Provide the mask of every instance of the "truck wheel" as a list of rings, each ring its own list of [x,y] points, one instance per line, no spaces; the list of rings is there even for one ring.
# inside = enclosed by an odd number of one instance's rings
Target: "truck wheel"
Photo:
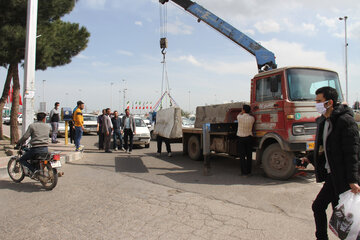
[[[296,156],[291,152],[283,151],[280,145],[276,143],[277,144],[272,144],[267,147],[264,152],[262,158],[262,162],[263,168],[266,174],[270,178],[280,180],[286,180],[293,176],[296,170],[295,166],[293,163],[293,158]]]
[[[190,158],[191,159],[196,161],[200,161],[201,159],[201,153],[200,142],[198,137],[193,135],[193,136],[190,137],[188,141],[188,154]]]
[[[150,142],[149,144],[145,144],[145,148],[150,148]]]

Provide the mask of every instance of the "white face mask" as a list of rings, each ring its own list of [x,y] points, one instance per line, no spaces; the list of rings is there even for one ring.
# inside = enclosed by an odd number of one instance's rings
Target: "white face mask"
[[[327,109],[327,108],[323,105],[329,101],[325,101],[327,102],[320,102],[315,104],[317,111],[321,114],[325,114]]]

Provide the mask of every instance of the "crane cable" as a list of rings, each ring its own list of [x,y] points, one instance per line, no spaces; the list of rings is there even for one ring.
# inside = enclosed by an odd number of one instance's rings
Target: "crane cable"
[[[164,94],[164,81],[165,83],[165,87],[166,99],[166,103],[167,101],[167,95],[170,95],[170,89],[168,77],[166,64],[166,60],[167,36],[167,4],[163,4],[165,5],[159,3],[160,26],[160,44],[161,52],[163,56],[163,59],[161,63],[163,64],[162,74],[161,95],[162,97]],[[162,109],[162,99],[161,102],[160,109]],[[170,99],[170,107],[171,105],[171,97]]]

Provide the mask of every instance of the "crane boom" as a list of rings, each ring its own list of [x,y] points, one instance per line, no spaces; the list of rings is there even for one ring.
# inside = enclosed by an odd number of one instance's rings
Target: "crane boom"
[[[190,0],[172,0],[173,2],[182,7],[188,12],[195,16],[199,22],[202,21],[206,23],[213,28],[218,31],[225,36],[239,45],[250,53],[255,56],[257,63],[259,72],[274,69],[278,68],[277,67],[274,53],[268,50],[252,39],[228,23],[217,16],[200,5]],[[159,0],[160,3],[164,4],[170,0]]]

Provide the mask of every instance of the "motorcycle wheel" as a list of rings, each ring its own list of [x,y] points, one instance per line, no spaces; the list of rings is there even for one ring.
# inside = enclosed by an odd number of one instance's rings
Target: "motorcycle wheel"
[[[9,161],[7,166],[7,170],[10,177],[14,182],[19,183],[24,179],[25,175],[25,173],[22,166],[18,160],[20,159],[17,157],[12,157]]]
[[[43,186],[45,190],[52,190],[57,185],[58,179],[57,169],[51,167],[51,163],[50,165],[49,161],[41,172],[40,176],[38,176],[38,178]]]

